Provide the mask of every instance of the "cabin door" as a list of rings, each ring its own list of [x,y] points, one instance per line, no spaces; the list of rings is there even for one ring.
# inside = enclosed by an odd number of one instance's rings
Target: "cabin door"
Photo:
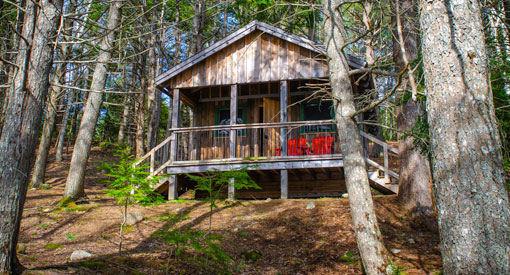
[[[280,132],[279,128],[264,128],[263,133],[263,144],[264,156],[270,157],[273,156],[277,156],[277,150],[280,146]],[[280,122],[280,102],[278,99],[268,98],[263,98],[263,123],[271,123]]]

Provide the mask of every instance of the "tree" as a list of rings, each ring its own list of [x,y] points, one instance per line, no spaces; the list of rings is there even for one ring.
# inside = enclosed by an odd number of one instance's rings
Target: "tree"
[[[414,70],[409,71],[409,78],[403,80],[401,92],[397,95],[399,106],[396,119],[397,131],[404,135],[398,146],[400,163],[399,170],[399,188],[398,199],[400,204],[408,211],[412,221],[416,225],[422,225],[432,230],[437,230],[437,223],[433,212],[430,165],[426,155],[421,153],[415,144],[415,139],[412,135],[408,135],[425,114],[424,102],[416,97],[416,83],[413,76]],[[396,0],[394,5],[393,28],[393,60],[395,64],[395,71],[402,71],[412,62],[418,58],[418,37],[416,23],[417,16],[414,0]],[[408,90],[412,89],[412,96]]]
[[[109,183],[108,189],[106,195],[116,198],[119,205],[123,206],[122,214],[123,218],[120,228],[119,239],[119,256],[121,256],[122,248],[124,226],[127,224],[128,206],[134,203],[138,203],[144,205],[156,204],[163,201],[162,196],[158,193],[154,192],[152,186],[158,182],[159,177],[150,177],[148,170],[148,165],[136,165],[138,161],[130,153],[132,148],[119,146],[116,151],[115,156],[119,158],[118,163],[111,164],[105,163],[101,165],[101,169],[104,170],[109,178],[105,182]]]
[[[20,41],[20,50],[16,60],[17,70],[9,91],[9,104],[7,108],[0,140],[0,182],[2,186],[0,190],[0,210],[2,218],[0,230],[0,273],[20,273],[22,268],[16,257],[16,249],[24,203],[26,196],[33,155],[35,151],[35,144],[41,125],[43,109],[49,86],[49,75],[53,58],[53,51],[56,31],[61,18],[63,1],[53,1],[43,0],[37,3],[26,1],[24,23]]]
[[[354,117],[356,110],[349,73],[349,67],[345,56],[342,51],[345,45],[345,31],[339,7],[345,2],[341,0],[326,0],[323,4],[325,19],[325,43],[329,60],[330,81],[332,96],[335,100],[335,118],[339,135],[341,150],[344,157],[344,171],[349,199],[352,219],[363,266],[368,274],[383,274],[390,265],[390,258],[384,245],[375,214],[366,168],[358,126]]]
[[[46,109],[46,114],[43,126],[43,131],[41,136],[39,146],[31,180],[31,187],[38,188],[44,182],[46,167],[53,131],[55,127],[55,121],[57,116],[58,100],[61,96],[62,90],[61,86],[64,82],[66,70],[66,63],[60,63],[57,67],[53,79],[54,84],[51,89],[48,102]],[[68,18],[64,20],[62,31],[68,35],[63,35],[63,40],[68,42],[69,40],[73,25],[71,20]],[[64,61],[69,57],[69,44],[63,43],[61,46],[61,56]],[[67,13],[71,14],[75,10],[69,10],[75,8],[72,2],[67,5]]]
[[[86,102],[80,126],[76,140],[68,176],[64,193],[64,197],[70,197],[77,199],[85,195],[84,190],[84,185],[83,181],[84,177],[93,137],[95,132],[95,128],[100,114],[100,109],[103,98],[102,92],[105,87],[107,71],[107,65],[111,60],[111,52],[114,46],[115,35],[115,31],[120,21],[120,11],[123,1],[116,1],[111,3],[108,20],[106,27],[106,33],[101,43],[101,47],[95,68],[93,78],[91,85],[91,91]]]
[[[510,211],[508,194],[505,188],[505,173],[503,168],[501,146],[493,105],[488,70],[488,64],[479,5],[478,1],[429,1],[421,0],[420,5],[421,11],[420,24],[423,35],[423,59],[427,99],[427,111],[430,130],[434,192],[438,214],[444,274],[510,274]]]

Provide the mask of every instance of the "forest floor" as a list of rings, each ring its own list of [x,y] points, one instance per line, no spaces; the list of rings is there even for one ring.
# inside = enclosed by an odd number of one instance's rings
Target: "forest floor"
[[[105,185],[102,181],[106,176],[97,168],[99,164],[112,158],[112,153],[97,147],[92,150],[86,176],[86,191],[89,202],[62,208],[58,204],[62,196],[71,155],[66,155],[66,162],[59,163],[49,162],[46,183],[53,187],[46,190],[28,190],[19,239],[18,258],[27,269],[24,274],[166,274],[220,274],[222,269],[212,264],[219,261],[206,260],[198,250],[186,249],[176,258],[171,245],[155,237],[153,233],[174,231],[190,235],[190,229],[207,232],[209,224],[209,210],[207,202],[196,200],[181,200],[148,207],[130,206],[128,212],[140,212],[144,214],[144,220],[126,228],[123,244],[123,255],[118,257],[119,229],[122,218],[121,209],[114,199],[104,195]],[[233,274],[362,274],[347,198],[323,198],[319,199],[259,200],[241,201],[232,205],[220,203],[212,218],[212,234],[221,236],[221,248],[233,261],[228,263],[226,268]],[[386,246],[401,274],[440,274],[441,264],[438,234],[411,227],[407,218],[398,207],[395,196],[375,196],[374,200],[378,219]],[[70,261],[72,252],[79,249],[90,252],[95,256],[79,261]],[[309,202],[315,202],[314,209],[305,209]]]

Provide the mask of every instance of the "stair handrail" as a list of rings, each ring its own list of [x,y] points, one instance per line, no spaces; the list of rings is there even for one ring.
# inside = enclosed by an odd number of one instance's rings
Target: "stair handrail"
[[[367,164],[368,164],[384,171],[385,175],[388,175],[398,180],[399,179],[399,175],[393,171],[392,172],[389,168],[389,156],[388,151],[390,151],[395,154],[398,155],[398,150],[389,144],[369,134],[362,131],[360,131],[360,135],[383,147],[383,153],[384,165],[382,166],[368,157],[366,158]]]
[[[149,167],[150,171],[150,176],[152,176],[162,171],[162,168],[169,163],[166,160],[165,163],[161,164],[161,166],[157,168],[155,166],[155,155],[156,151],[157,151],[171,142],[174,138],[172,133],[170,133],[170,135],[163,141],[159,144],[153,148],[147,153],[135,162],[134,165],[137,166],[141,163],[148,159],[150,156],[150,165]]]

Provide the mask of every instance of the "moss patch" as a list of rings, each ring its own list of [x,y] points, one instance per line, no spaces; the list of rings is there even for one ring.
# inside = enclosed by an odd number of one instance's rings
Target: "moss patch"
[[[64,245],[63,244],[59,244],[49,243],[44,246],[45,250],[46,249],[52,250],[64,247]]]

